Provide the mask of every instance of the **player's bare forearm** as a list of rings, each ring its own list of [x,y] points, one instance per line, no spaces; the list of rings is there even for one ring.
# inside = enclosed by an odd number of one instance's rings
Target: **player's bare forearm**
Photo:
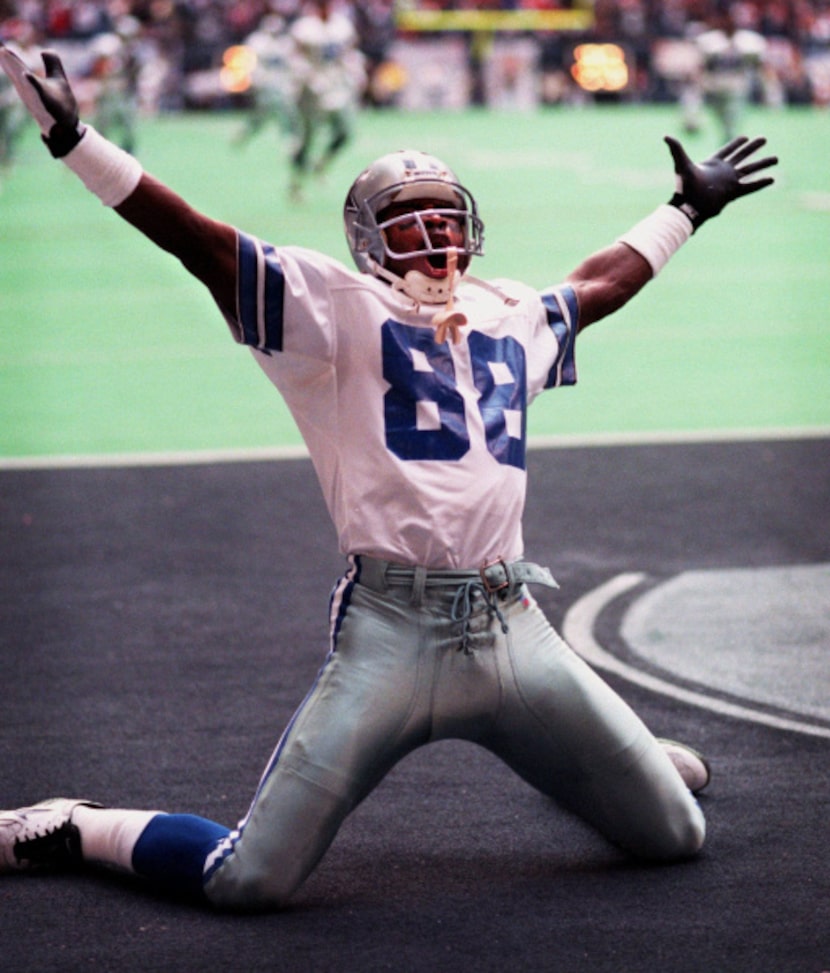
[[[639,253],[622,243],[616,243],[588,257],[566,280],[573,286],[580,308],[580,330],[618,310],[640,291],[653,276],[651,266]]]
[[[232,313],[235,306],[237,234],[232,226],[212,219],[197,211],[173,191],[153,177],[144,173],[134,192],[115,208],[117,213],[161,248],[177,257],[189,271],[207,286],[220,307]]]

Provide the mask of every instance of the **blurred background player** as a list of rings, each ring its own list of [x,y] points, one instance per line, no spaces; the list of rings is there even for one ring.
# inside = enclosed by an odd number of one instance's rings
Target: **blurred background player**
[[[21,115],[21,104],[11,83],[3,74],[0,78],[0,177],[13,163],[17,144],[27,121],[25,110]]]
[[[366,82],[364,58],[358,47],[358,36],[347,8],[328,0],[314,0],[291,26],[288,32],[292,42],[291,71],[297,87],[294,122],[295,145],[291,155],[291,198],[297,200],[302,199],[302,189],[310,174],[322,174],[336,155],[351,139],[354,116]]]
[[[29,117],[6,74],[0,71],[0,180],[15,160],[18,144],[29,122]],[[0,39],[23,60],[32,67],[37,67],[40,57],[35,27],[22,20],[7,21]]]
[[[245,39],[244,45],[253,56],[254,62],[251,77],[251,89],[252,105],[241,130],[235,139],[236,145],[246,142],[270,123],[274,124],[280,134],[289,134],[295,128],[295,107],[297,100],[296,84],[292,75],[292,59],[293,41],[289,35],[286,19],[274,12],[264,17],[257,29]]]
[[[88,78],[93,83],[94,118],[95,128],[129,153],[135,152],[138,111],[138,86],[140,70],[140,61],[137,47],[140,34],[140,23],[132,16],[123,16],[117,21],[113,30],[96,36],[91,44]]]
[[[767,42],[758,32],[739,28],[731,8],[725,7],[716,10],[708,21],[708,28],[695,39],[700,57],[699,66],[682,95],[683,124],[686,131],[693,133],[701,130],[704,107],[710,108],[721,128],[720,136],[728,142],[738,134],[741,119],[750,100],[762,85]]]

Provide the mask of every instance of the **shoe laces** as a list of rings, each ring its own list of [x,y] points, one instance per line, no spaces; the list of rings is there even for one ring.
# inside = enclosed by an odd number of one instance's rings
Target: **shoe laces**
[[[14,856],[19,861],[26,861],[32,865],[47,864],[55,865],[70,864],[80,860],[80,834],[76,826],[72,825],[71,821],[67,820],[60,823],[42,827],[32,826],[26,822],[23,826],[23,834],[14,841]]]

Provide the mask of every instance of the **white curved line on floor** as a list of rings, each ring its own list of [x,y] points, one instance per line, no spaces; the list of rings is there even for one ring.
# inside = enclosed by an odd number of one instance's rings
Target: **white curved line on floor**
[[[776,728],[830,739],[830,728],[815,725],[793,718],[782,717],[705,694],[670,682],[652,674],[642,671],[611,654],[598,643],[594,635],[594,625],[602,610],[616,599],[641,583],[645,576],[641,573],[632,572],[618,575],[579,599],[565,615],[562,634],[568,644],[591,665],[616,675],[632,683],[665,696],[720,714]]]

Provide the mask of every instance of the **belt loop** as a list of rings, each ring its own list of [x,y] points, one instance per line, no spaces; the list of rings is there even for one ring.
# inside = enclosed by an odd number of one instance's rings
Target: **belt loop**
[[[362,555],[355,555],[355,562],[358,568],[357,581],[374,590],[386,592],[389,585],[387,574],[389,565],[387,561]]]
[[[418,607],[422,605],[426,586],[427,574],[427,569],[419,564],[413,570],[413,582],[412,587],[411,602],[414,606]]]
[[[390,565],[388,561],[379,559],[374,559],[380,570],[379,575],[380,589],[384,592],[388,591],[389,583],[387,575]]]

